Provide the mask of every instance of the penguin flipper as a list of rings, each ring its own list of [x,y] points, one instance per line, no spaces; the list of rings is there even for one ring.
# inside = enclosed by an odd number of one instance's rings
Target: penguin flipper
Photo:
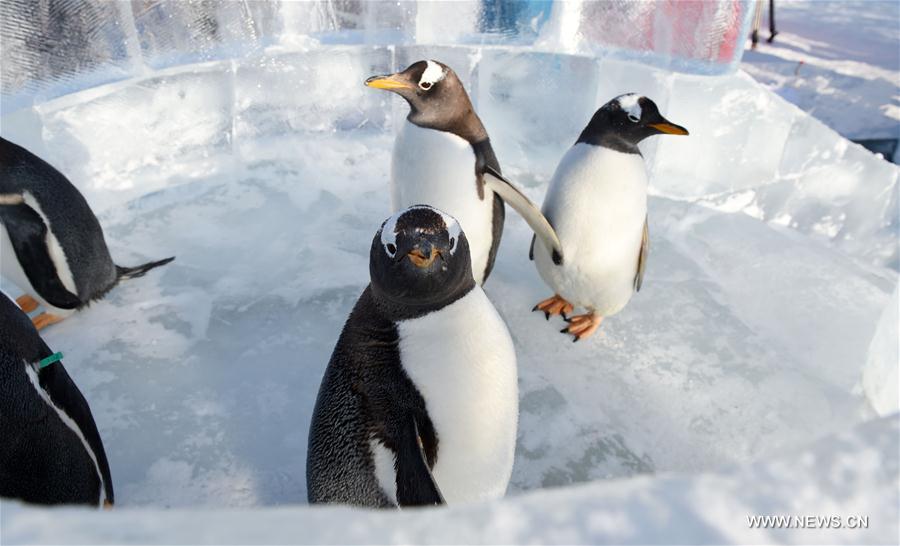
[[[534,248],[536,239],[536,235],[533,235],[530,246],[529,253],[529,258],[532,262],[534,259]]]
[[[0,201],[0,220],[5,226],[17,258],[32,286],[45,301],[60,309],[76,309],[83,304],[77,295],[71,293],[63,284],[58,275],[57,270],[47,246],[47,236],[49,230],[38,213],[26,204],[4,204]]]
[[[551,250],[554,263],[558,265],[562,264],[563,258],[562,246],[555,231],[549,222],[537,207],[519,190],[509,181],[504,178],[499,172],[486,165],[483,177],[486,185],[521,215],[532,229],[537,237],[540,237],[545,247]]]
[[[397,464],[397,501],[400,506],[417,506],[440,505],[446,503],[435,481],[428,465],[422,441],[415,416],[411,414],[407,422],[404,426],[398,443]]]
[[[634,288],[636,292],[640,291],[644,276],[649,249],[649,236],[648,221],[646,217],[643,229],[641,245],[638,259],[637,270],[634,281]]]

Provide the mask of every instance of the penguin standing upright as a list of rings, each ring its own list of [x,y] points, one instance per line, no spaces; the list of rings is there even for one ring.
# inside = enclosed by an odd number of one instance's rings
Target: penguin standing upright
[[[689,131],[664,119],[653,100],[633,94],[626,94],[615,98],[597,110],[575,144],[563,157],[550,183],[542,210],[558,234],[567,260],[562,264],[554,263],[551,250],[541,242],[532,241],[531,255],[543,280],[557,293],[534,307],[548,316],[562,314],[570,324],[562,332],[574,335],[574,342],[589,336],[599,327],[603,317],[617,313],[627,304],[633,293],[641,288],[649,247],[647,215],[647,176],[643,158],[637,144],[649,136],[660,134],[687,135]],[[565,316],[577,306],[586,307],[587,313],[569,318]]]
[[[395,74],[371,77],[365,82],[367,86],[395,92],[408,102],[411,110],[396,139],[393,151],[391,175],[391,199],[394,212],[419,203],[431,205],[456,218],[469,238],[474,279],[482,285],[492,270],[501,238],[505,216],[504,201],[516,209],[547,246],[557,250],[557,261],[562,260],[558,239],[547,221],[530,200],[503,177],[488,135],[456,73],[445,64],[432,60],[422,60]]]
[[[26,293],[16,301],[27,314],[41,305],[47,310],[34,318],[33,323],[39,329],[59,321],[73,312],[102,297],[120,281],[141,276],[151,269],[172,262],[173,257],[133,267],[118,267],[111,259],[99,222],[82,195],[58,170],[23,148],[0,137],[0,273]]]
[[[113,487],[105,451],[88,404],[58,359],[61,355],[52,352],[42,340],[27,316],[4,294],[0,291],[0,438],[0,497],[15,498],[37,504],[86,504],[96,506],[111,506],[114,501]]]
[[[370,284],[362,293],[344,327],[322,380],[311,423],[307,463],[308,498],[312,503],[345,503],[373,507],[424,505],[502,497],[510,479],[515,448],[518,411],[516,357],[507,327],[472,276],[467,237],[454,218],[428,206],[414,206],[390,217],[374,237],[370,253]]]

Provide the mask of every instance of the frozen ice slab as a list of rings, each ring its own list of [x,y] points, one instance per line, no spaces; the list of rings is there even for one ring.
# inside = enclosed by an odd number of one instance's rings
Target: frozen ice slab
[[[862,374],[862,386],[870,403],[877,413],[881,415],[889,415],[900,411],[900,396],[897,391],[900,387],[900,359],[898,359],[898,312],[900,312],[900,301],[896,287],[893,296],[886,306],[879,322],[869,350],[867,362]]]
[[[666,68],[675,68],[694,73],[732,73],[740,59],[753,4],[750,0],[727,2],[671,2],[653,10],[650,4],[621,1],[591,2],[579,0],[459,0],[454,2],[333,0],[245,2],[223,2],[164,0],[137,0],[125,2],[34,2],[30,0],[5,0],[0,8],[0,32],[4,45],[0,67],[0,101],[5,112],[98,84],[146,75],[147,71],[183,64],[246,57],[272,45],[291,48],[343,44],[363,45],[432,44],[450,45],[503,43],[523,50],[536,46],[550,53],[564,52],[642,60]]]
[[[343,507],[287,507],[265,510],[203,510],[119,509],[106,513],[71,508],[48,511],[4,501],[0,519],[5,543],[103,544],[112,543],[268,544],[275,543],[324,544],[555,544],[703,544],[746,543],[885,544],[895,541],[898,523],[898,444],[896,430],[900,423],[896,416],[861,425],[849,433],[829,437],[804,450],[748,465],[695,476],[675,475],[591,484],[560,490],[535,492],[506,501],[445,508],[395,511],[355,510]],[[750,517],[789,516],[792,528],[751,528]]]

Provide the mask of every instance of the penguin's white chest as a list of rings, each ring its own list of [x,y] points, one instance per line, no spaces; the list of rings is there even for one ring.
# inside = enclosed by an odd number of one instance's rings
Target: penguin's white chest
[[[475,173],[475,154],[470,144],[465,140],[451,133],[430,129],[424,129],[406,121],[397,136],[393,152],[391,184],[391,193],[393,213],[417,204],[427,204],[449,214],[458,220],[468,240],[472,259],[472,270],[476,281],[481,285],[493,241],[493,192],[486,190],[483,200],[479,198]]]
[[[535,247],[535,262],[541,276],[555,291],[572,303],[595,311],[605,317],[622,310],[632,296],[644,224],[647,213],[647,177],[643,159],[640,155],[618,152],[609,148],[580,143],[572,147],[562,159],[549,186],[543,209],[545,215],[556,231],[563,248],[565,259],[563,266],[554,265],[549,253],[538,240]]]
[[[431,473],[448,503],[503,497],[511,476],[517,434],[518,400],[516,359],[512,341],[505,324],[480,287],[476,286],[470,293],[447,307],[423,317],[398,323],[400,357],[403,367],[423,398],[438,439],[437,459]],[[392,491],[392,484],[386,484],[385,491]]]

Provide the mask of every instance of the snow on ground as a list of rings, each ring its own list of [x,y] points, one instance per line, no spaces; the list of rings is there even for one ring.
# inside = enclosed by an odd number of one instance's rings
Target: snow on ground
[[[865,362],[886,359],[872,337],[895,288],[897,168],[848,143],[742,75],[720,78],[681,76],[621,63],[544,54],[518,55],[502,49],[418,48],[336,48],[187,67],[65,98],[4,118],[3,134],[29,146],[68,174],[97,209],[114,257],[124,265],[175,254],[176,262],[114,290],[106,299],[44,333],[90,402],[108,453],[117,495],[117,516],[25,509],[3,502],[3,542],[122,540],[140,542],[264,541],[268,539],[324,541],[439,541],[428,529],[459,529],[459,539],[519,542],[533,535],[551,541],[762,540],[771,535],[748,531],[744,513],[781,509],[796,515],[859,512],[877,519],[871,541],[884,536],[887,507],[896,506],[896,418],[865,425],[875,414],[860,380]],[[410,58],[436,57],[457,67],[491,133],[504,169],[539,202],[555,163],[597,106],[626,89],[651,95],[670,119],[691,129],[692,137],[649,143],[651,253],[644,289],[587,343],[574,344],[557,331],[564,325],[529,311],[547,292],[526,256],[530,235],[522,220],[510,212],[497,266],[486,290],[511,329],[519,358],[521,418],[510,502],[432,512],[422,520],[406,515],[352,513],[356,525],[333,529],[304,523],[347,509],[159,512],[163,509],[270,507],[305,503],[305,441],[315,395],[338,331],[366,282],[370,239],[389,212],[386,192],[393,122],[404,107],[399,100],[362,86],[365,76],[404,66]],[[843,533],[798,535],[791,540],[836,540],[862,537]],[[604,480],[671,472],[678,476],[617,481]],[[788,455],[824,437],[832,438],[796,458]],[[592,485],[544,493],[533,491],[592,481]],[[832,436],[862,426],[850,441]],[[246,519],[263,524],[228,533]],[[95,521],[120,523],[117,535]],[[838,175],[841,186],[814,184]],[[713,512],[735,522],[710,523]]]
[[[678,544],[682,543],[895,544],[898,530],[898,428],[900,421],[897,416],[864,424],[850,432],[825,439],[803,450],[758,463],[695,475],[666,474],[654,479],[649,477],[601,482],[517,496],[506,501],[436,509],[392,511],[353,510],[340,507],[203,510],[117,510],[116,515],[80,509],[41,510],[7,502],[0,517],[5,543],[102,544],[128,543],[203,544],[295,543],[302,544]],[[752,528],[749,517],[784,516],[790,528]]]
[[[746,50],[741,67],[764,85],[848,138],[856,139],[899,138],[900,107],[900,3],[893,0],[835,1],[822,0],[799,2],[778,0],[776,4],[776,20],[779,33],[773,44],[768,44],[768,1],[760,30],[760,42],[757,51]]]

